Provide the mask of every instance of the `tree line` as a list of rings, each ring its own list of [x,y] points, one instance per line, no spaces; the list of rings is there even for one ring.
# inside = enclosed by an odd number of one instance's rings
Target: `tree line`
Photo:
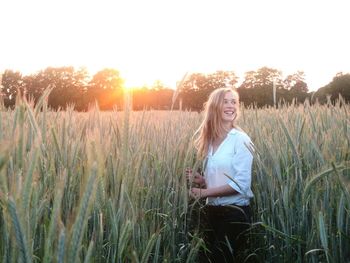
[[[234,71],[217,71],[209,74],[197,73],[190,74],[183,79],[176,90],[172,89],[157,81],[150,87],[139,87],[132,90],[133,110],[154,109],[166,110],[171,109],[182,109],[200,111],[212,90],[229,85],[235,87],[239,93],[241,102],[248,106],[260,107],[272,106],[276,103],[303,103],[307,98],[312,102],[317,101],[324,103],[330,100],[335,101],[341,95],[346,102],[350,102],[350,74],[338,73],[328,85],[320,88],[315,92],[310,92],[306,82],[304,72],[299,71],[284,78],[280,70],[267,67],[263,67],[255,71],[249,71],[245,73],[243,81],[239,84],[237,76]],[[63,109],[71,105],[78,111],[87,111],[91,105],[98,105],[101,110],[121,109],[123,105],[124,93],[124,82],[118,70],[110,68],[106,68],[98,72],[91,77],[86,69],[82,68],[76,69],[72,67],[50,67],[30,75],[22,75],[19,71],[5,70],[1,75],[1,86],[0,101],[7,109],[15,106],[17,96],[23,96],[36,103],[46,88],[51,88],[51,92],[48,98],[49,107],[56,110]]]

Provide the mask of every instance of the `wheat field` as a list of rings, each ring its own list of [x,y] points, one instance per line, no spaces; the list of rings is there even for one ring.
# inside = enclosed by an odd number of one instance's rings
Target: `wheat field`
[[[193,112],[165,111],[132,112],[128,108],[123,112],[102,112],[96,107],[85,113],[75,112],[71,107],[64,111],[48,110],[44,96],[35,107],[25,101],[19,101],[14,110],[0,110],[0,262],[195,262],[198,249],[204,245],[199,235],[189,230],[189,220],[196,207],[188,197],[188,189],[184,171],[187,166],[197,167],[201,165],[196,156],[192,143],[193,135],[201,120],[201,114]],[[255,195],[252,204],[254,218],[250,233],[250,245],[244,255],[247,261],[262,262],[349,262],[350,258],[350,107],[340,101],[334,105],[293,105],[262,109],[242,108],[239,124],[250,136],[255,146],[253,174],[253,191]]]

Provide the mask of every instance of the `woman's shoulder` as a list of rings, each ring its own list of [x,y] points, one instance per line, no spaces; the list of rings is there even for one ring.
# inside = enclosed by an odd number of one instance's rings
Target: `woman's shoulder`
[[[251,139],[248,135],[249,134],[245,133],[242,129],[233,128],[230,132],[231,135],[232,133],[233,142],[236,148],[241,148],[241,147],[249,149],[249,150],[254,148],[253,143]]]
[[[229,133],[229,134],[234,135],[235,135],[236,138],[242,140],[242,141],[251,142],[251,140],[248,134],[245,132],[239,127],[236,127],[232,129]]]

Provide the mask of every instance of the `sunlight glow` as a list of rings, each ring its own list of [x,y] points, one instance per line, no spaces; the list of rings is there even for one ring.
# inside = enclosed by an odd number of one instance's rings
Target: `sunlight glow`
[[[18,70],[25,74],[30,74],[50,66],[64,66],[87,67],[91,73],[110,67],[117,69],[126,81],[125,87],[152,85],[157,79],[173,89],[186,71],[199,72],[213,72],[217,70],[234,70],[242,79],[245,72],[266,66],[282,70],[285,76],[300,70],[305,72],[307,81],[311,90],[315,90],[328,83],[338,71],[350,72],[350,53],[348,49],[350,40],[344,32],[347,32],[349,3],[342,0],[333,0],[317,1],[317,11],[314,2],[297,0],[283,1],[266,0],[234,1],[223,0],[211,1],[195,1],[127,0],[112,1],[104,0],[74,1],[15,0],[0,2],[2,13],[0,20],[3,39],[0,43],[0,72],[6,69]]]

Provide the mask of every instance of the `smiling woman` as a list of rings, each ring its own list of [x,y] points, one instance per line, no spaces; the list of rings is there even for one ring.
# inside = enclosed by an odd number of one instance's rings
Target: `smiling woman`
[[[196,143],[198,155],[204,162],[204,173],[201,182],[201,186],[195,186],[190,189],[190,196],[196,199],[205,198],[207,203],[201,210],[201,229],[208,251],[203,250],[200,256],[200,262],[244,262],[239,257],[241,252],[248,246],[245,233],[249,227],[251,218],[250,205],[250,200],[253,196],[251,188],[251,177],[253,156],[251,152],[252,148],[251,138],[236,125],[239,109],[239,97],[237,92],[230,88],[220,88],[213,91],[210,95],[205,107],[203,120],[197,132],[198,136]],[[193,173],[189,168],[186,175],[191,183],[201,177],[198,173]]]

